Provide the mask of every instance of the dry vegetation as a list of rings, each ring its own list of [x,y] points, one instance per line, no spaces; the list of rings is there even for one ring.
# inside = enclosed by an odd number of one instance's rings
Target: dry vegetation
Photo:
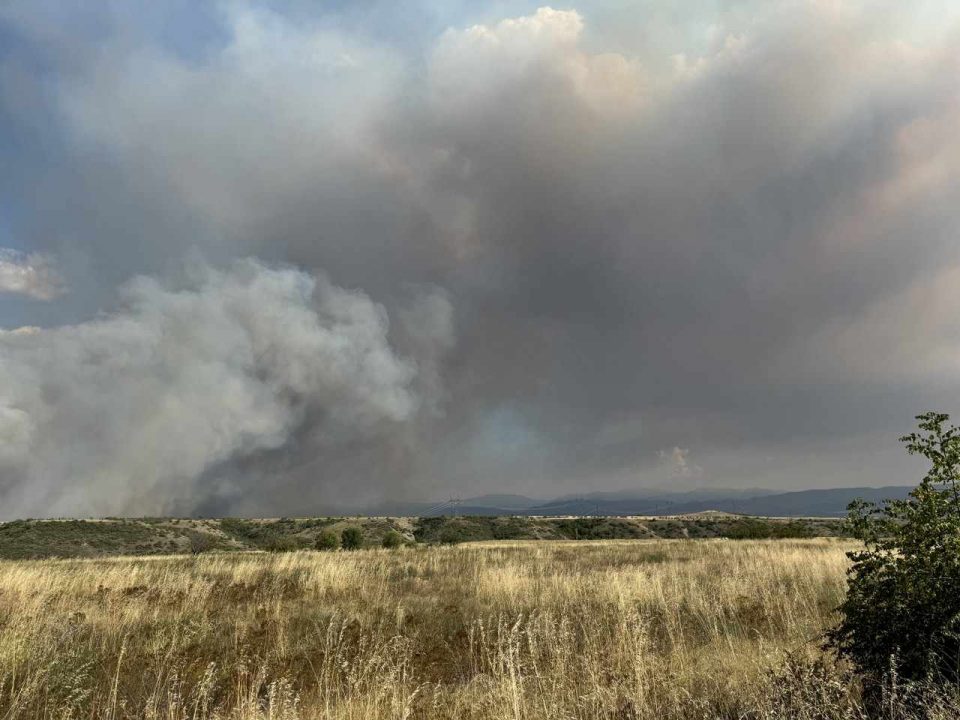
[[[260,519],[112,518],[92,520],[54,519],[0,522],[0,559],[35,559],[47,557],[94,557],[128,555],[164,555],[214,550],[223,552],[259,550],[282,551],[316,548],[318,537],[326,531],[340,535],[347,527],[358,527],[367,546],[380,546],[384,537],[394,532],[409,541],[446,544],[487,540],[580,540],[704,538],[771,539],[836,536],[844,532],[843,520],[823,518],[762,518],[708,512],[679,516],[653,517],[525,517],[513,516],[419,517],[329,517]]]
[[[549,719],[560,718],[856,718],[856,690],[833,664],[820,662],[818,638],[843,596],[846,540],[821,539],[766,541],[638,541],[497,543],[352,552],[239,553],[196,556],[0,562],[0,718],[240,718],[352,718]]]

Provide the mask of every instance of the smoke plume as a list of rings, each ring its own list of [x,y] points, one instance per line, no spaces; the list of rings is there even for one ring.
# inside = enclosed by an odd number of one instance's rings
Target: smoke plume
[[[82,514],[168,512],[181,505],[197,506],[216,488],[197,481],[222,462],[244,460],[285,445],[309,417],[312,432],[329,444],[374,442],[410,422],[433,400],[435,377],[418,378],[417,356],[399,356],[391,346],[387,313],[364,294],[345,290],[297,270],[271,268],[254,261],[243,261],[222,272],[205,267],[195,268],[185,288],[167,287],[150,278],[137,278],[124,287],[121,310],[81,324],[48,329],[24,328],[0,334],[0,444],[4,478],[18,478],[6,488],[5,510],[23,514]],[[450,343],[450,323],[442,322],[431,331],[426,317],[411,348],[428,361]],[[443,316],[446,300],[431,294],[420,299]]]
[[[960,342],[955,309],[960,298],[960,5],[937,0],[698,2],[585,0],[573,7],[462,3],[145,2],[84,4],[7,0],[0,5],[0,244],[0,257],[0,498],[4,515],[144,512],[315,513],[369,500],[515,492],[543,495],[687,484],[773,488],[904,483],[915,471],[897,444],[916,413],[960,397]]]

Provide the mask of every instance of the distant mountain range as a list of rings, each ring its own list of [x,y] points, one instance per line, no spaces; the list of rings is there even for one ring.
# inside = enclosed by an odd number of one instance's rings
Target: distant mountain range
[[[530,515],[551,516],[574,515],[623,516],[632,515],[672,515],[714,510],[748,515],[794,517],[839,517],[845,515],[847,506],[852,500],[860,498],[875,502],[906,497],[913,486],[888,486],[878,488],[860,487],[820,489],[786,492],[755,489],[742,490],[706,489],[679,492],[643,491],[598,492],[579,495],[568,495],[549,500],[535,499],[515,494],[491,494],[462,499],[457,502],[445,501],[414,503],[386,503],[366,509],[357,514],[395,516],[466,515]]]

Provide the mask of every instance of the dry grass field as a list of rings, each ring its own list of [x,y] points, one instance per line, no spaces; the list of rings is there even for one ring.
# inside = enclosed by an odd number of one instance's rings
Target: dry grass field
[[[175,720],[186,718],[330,718],[362,720],[385,718],[513,719],[600,718],[766,718],[855,716],[855,691],[834,665],[819,663],[819,636],[843,596],[847,541],[820,539],[764,541],[693,540],[495,543],[350,552],[235,553],[194,556],[0,562],[0,718],[137,718]]]

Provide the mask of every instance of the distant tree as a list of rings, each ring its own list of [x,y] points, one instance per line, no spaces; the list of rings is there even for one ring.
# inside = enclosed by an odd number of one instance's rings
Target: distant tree
[[[341,532],[341,547],[345,550],[353,550],[360,549],[363,544],[363,534],[360,528],[355,526],[348,526]]]
[[[317,536],[314,543],[315,549],[323,551],[332,551],[338,549],[340,546],[340,538],[336,533],[331,530],[322,530]]]
[[[213,537],[207,533],[195,532],[190,532],[188,536],[190,551],[193,554],[199,554],[210,550],[214,548],[216,544]]]
[[[919,431],[900,438],[909,453],[930,459],[930,470],[906,500],[889,500],[881,505],[857,501],[850,505],[849,521],[854,535],[864,542],[864,548],[847,553],[853,562],[848,575],[848,593],[840,609],[842,620],[829,634],[829,643],[852,662],[866,678],[868,691],[876,692],[882,681],[893,674],[905,681],[928,681],[956,686],[960,677],[960,485],[960,428],[945,425],[949,419],[947,414],[927,413],[917,417]]]
[[[389,530],[383,537],[381,541],[382,547],[391,549],[400,547],[405,544],[405,538],[400,533],[395,530]]]

